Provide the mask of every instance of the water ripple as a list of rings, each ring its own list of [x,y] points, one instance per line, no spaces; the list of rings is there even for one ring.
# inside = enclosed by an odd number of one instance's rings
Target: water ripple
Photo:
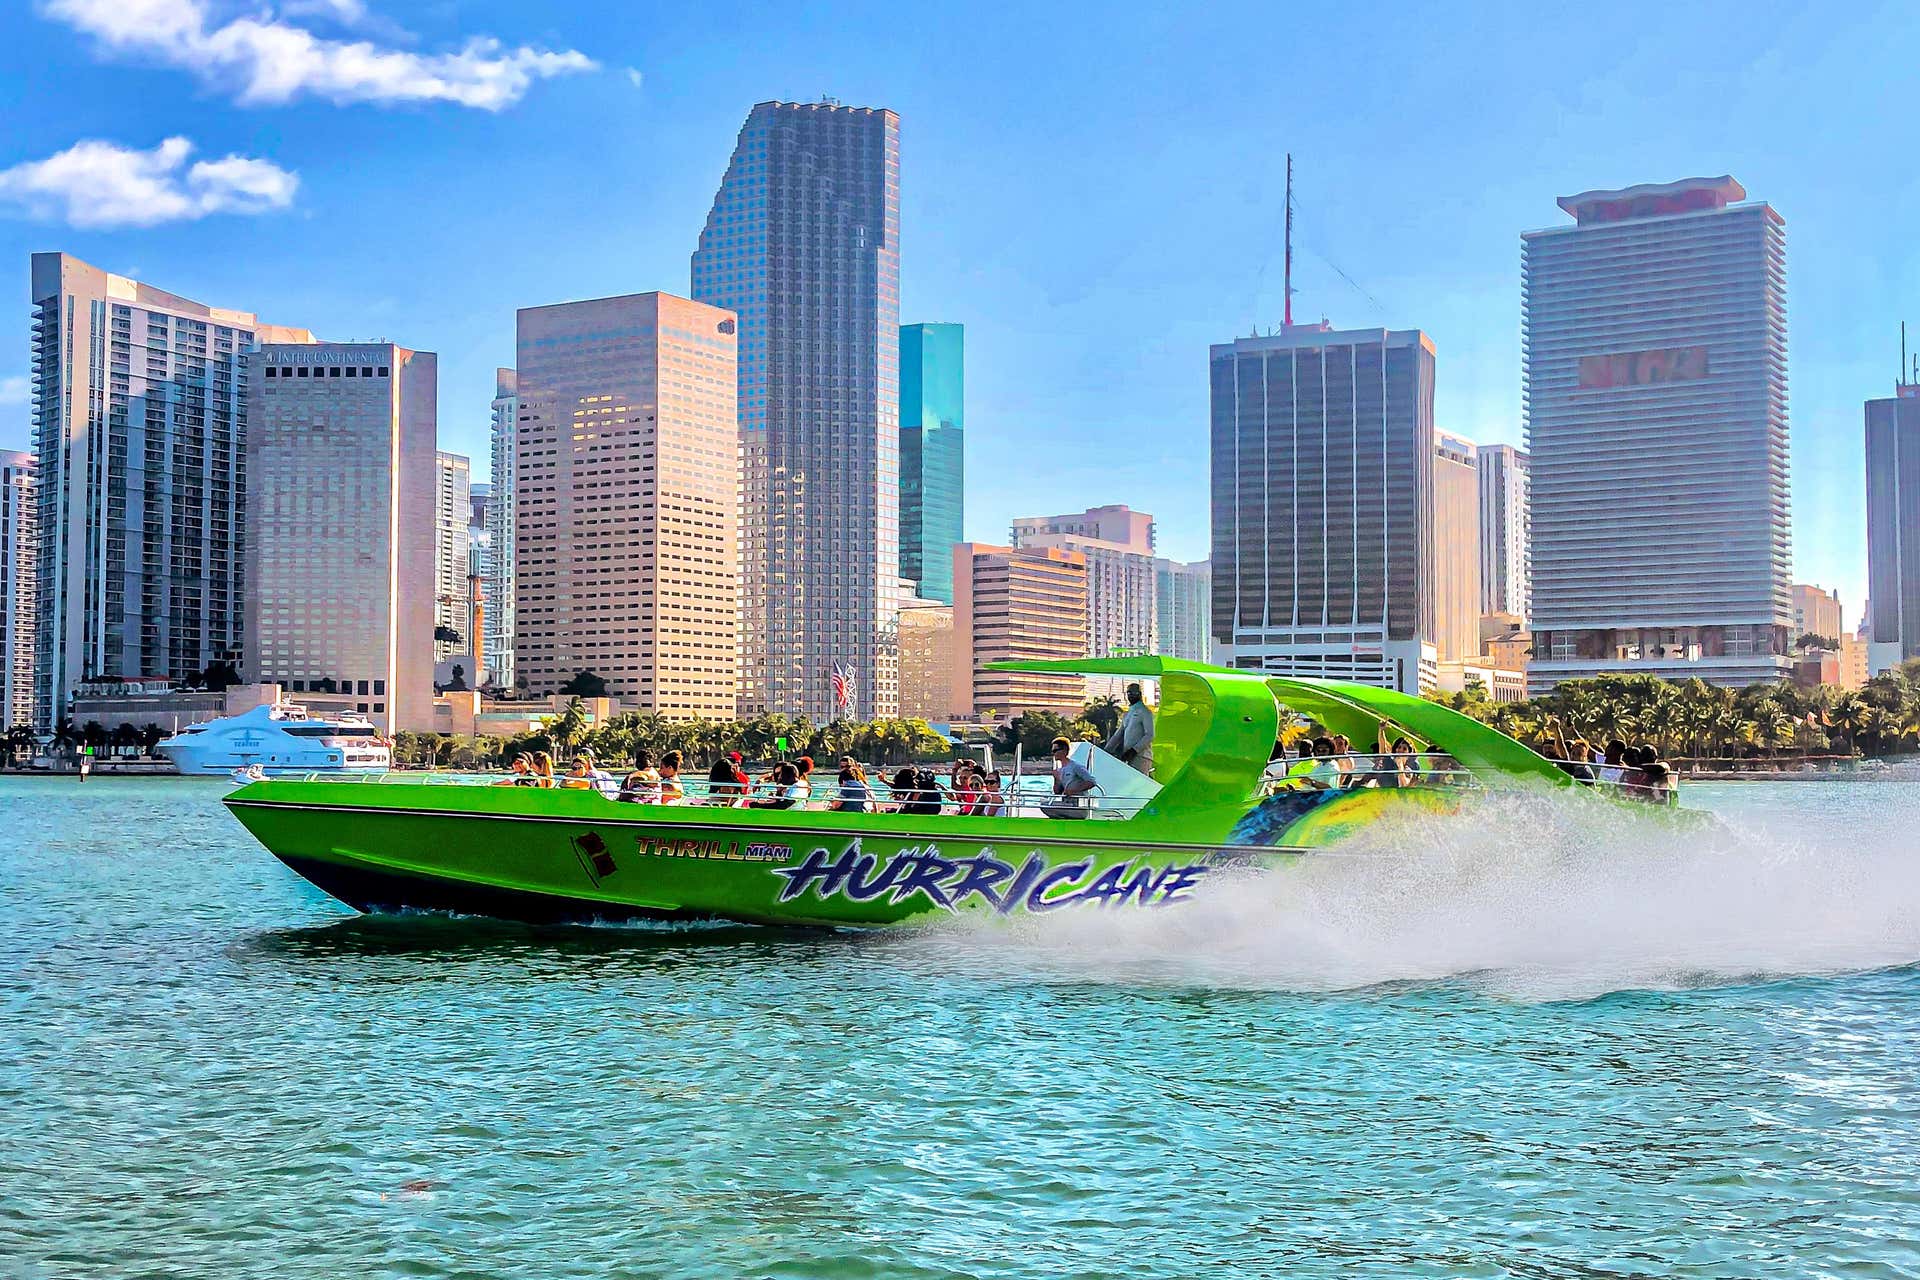
[[[1249,1276],[1920,1276],[1920,983],[1915,878],[1897,859],[1902,800],[1841,788],[1702,793],[1741,815],[1711,847],[1632,847],[1617,834],[1533,819],[1523,840],[1439,833],[1145,922],[1088,917],[1047,933],[946,927],[878,937],[728,928],[530,929],[471,920],[353,918],[271,863],[194,782],[0,782],[0,1255],[8,1277],[434,1277],[1184,1277],[1225,1268]],[[1827,846],[1804,837],[1815,820],[1851,835]]]

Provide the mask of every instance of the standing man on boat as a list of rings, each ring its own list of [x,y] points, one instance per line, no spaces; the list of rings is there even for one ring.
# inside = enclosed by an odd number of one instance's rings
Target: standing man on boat
[[[1120,724],[1105,744],[1105,750],[1148,777],[1153,775],[1152,745],[1154,724],[1152,710],[1144,703],[1141,683],[1132,682],[1125,689],[1128,708]]]

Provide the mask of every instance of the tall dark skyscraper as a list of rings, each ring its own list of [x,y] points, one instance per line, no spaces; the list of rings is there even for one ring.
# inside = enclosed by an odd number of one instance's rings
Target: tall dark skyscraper
[[[1866,504],[1869,564],[1869,671],[1875,675],[1920,655],[1920,385],[1902,385],[1894,398],[1870,400],[1865,405],[1866,447]]]
[[[1243,339],[1211,347],[1212,635],[1221,661],[1236,668],[1345,679],[1419,693],[1434,686],[1437,660],[1434,592],[1435,348],[1421,331],[1334,331],[1324,325],[1292,325],[1281,335]]]
[[[901,326],[901,576],[913,584],[920,598],[953,603],[952,548],[962,540],[964,496],[964,328],[959,324],[925,323]]]
[[[901,593],[899,507],[899,118],[888,110],[766,101],[751,108],[692,259],[692,296],[738,313],[742,619],[739,711],[801,713],[820,721],[835,716],[834,668],[851,668],[854,679],[853,717],[893,716],[898,708],[897,617]]]

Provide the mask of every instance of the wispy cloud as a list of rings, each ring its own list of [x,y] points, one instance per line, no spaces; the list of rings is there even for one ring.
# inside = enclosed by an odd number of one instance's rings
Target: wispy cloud
[[[206,0],[39,0],[42,12],[95,38],[109,51],[182,69],[248,105],[285,103],[307,95],[340,103],[445,101],[486,110],[499,110],[520,100],[536,80],[595,70],[598,64],[579,51],[508,47],[492,37],[473,37],[454,53],[424,54],[367,39],[343,40],[320,36],[267,9],[220,22],[210,11]],[[336,21],[365,27],[370,19],[362,0],[300,0],[302,13],[324,11]]]
[[[86,140],[52,156],[0,170],[0,203],[40,219],[57,220],[82,228],[146,226],[222,213],[256,214],[289,206],[298,188],[298,176],[269,161],[235,155],[187,164],[194,145],[184,137],[171,137],[147,152],[100,140]]]
[[[24,375],[0,376],[0,405],[13,405],[25,403],[29,399],[30,385],[28,377]]]
[[[644,87],[644,76],[638,69],[631,67],[625,67],[624,74],[629,81],[636,89]]]

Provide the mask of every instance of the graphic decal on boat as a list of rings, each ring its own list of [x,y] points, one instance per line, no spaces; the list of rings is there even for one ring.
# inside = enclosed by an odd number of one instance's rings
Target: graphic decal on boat
[[[643,856],[667,857],[712,860],[773,862],[792,858],[794,851],[790,845],[776,842],[744,842],[737,840],[707,840],[688,838],[666,838],[636,834],[635,841],[637,852]]]
[[[857,837],[838,855],[818,846],[797,864],[773,870],[786,879],[778,900],[788,902],[812,890],[821,900],[904,902],[918,895],[949,911],[977,901],[1004,915],[1018,909],[1040,913],[1080,904],[1160,906],[1184,900],[1210,866],[1204,861],[1155,867],[1144,860],[1128,860],[1096,872],[1090,858],[1056,865],[1036,850],[1018,865],[998,857],[989,845],[970,857],[947,857],[934,845],[908,847],[885,857],[866,853]]]

